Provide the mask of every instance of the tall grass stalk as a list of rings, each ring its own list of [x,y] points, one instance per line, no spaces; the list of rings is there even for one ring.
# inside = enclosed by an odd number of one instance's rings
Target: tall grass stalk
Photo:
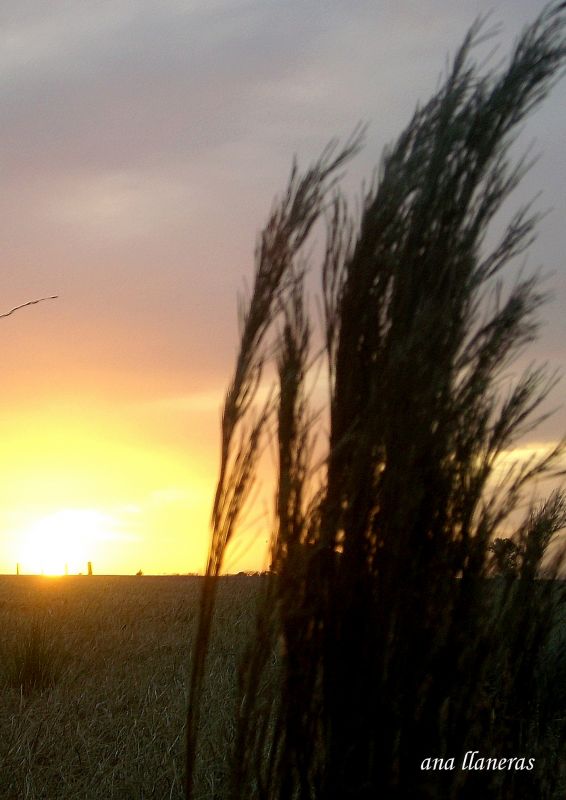
[[[30,620],[22,623],[14,635],[8,647],[4,647],[1,655],[5,681],[11,687],[21,691],[22,695],[27,695],[53,687],[63,668],[63,656],[60,637],[46,619],[40,616],[35,616]]]
[[[482,73],[472,57],[483,30],[481,21],[471,28],[440,87],[383,155],[378,177],[365,193],[358,225],[332,181],[336,171],[360,146],[356,137],[334,159],[328,152],[302,177],[294,166],[287,192],[272,213],[258,245],[255,285],[243,319],[240,349],[223,414],[220,476],[212,515],[212,540],[194,649],[187,730],[187,798],[191,793],[216,580],[254,478],[258,450],[272,418],[276,420],[279,464],[275,524],[271,542],[273,571],[258,612],[256,637],[241,668],[231,786],[234,798],[513,797],[552,797],[558,784],[560,720],[540,695],[541,675],[559,595],[553,581],[537,580],[545,554],[556,553],[549,575],[556,576],[561,560],[553,544],[566,522],[566,499],[560,491],[529,509],[523,522],[515,517],[535,478],[559,476],[564,441],[539,457],[503,468],[501,458],[540,421],[541,405],[556,381],[543,367],[528,368],[512,386],[504,380],[508,366],[536,336],[543,295],[537,276],[520,277],[504,291],[501,270],[532,243],[538,216],[527,206],[514,213],[493,249],[486,249],[488,228],[525,173],[528,163],[511,164],[509,150],[520,125],[548,94],[565,62],[564,4],[552,4],[523,32],[503,68]],[[325,354],[329,378],[327,452],[322,477],[313,453],[313,419],[306,390],[311,331],[303,288],[303,247],[320,212],[326,212],[328,236],[322,267]],[[467,749],[489,756],[536,758],[535,770],[429,771],[420,768],[427,757],[454,758],[458,765]],[[253,411],[262,368],[269,352],[275,331],[278,384],[268,405]],[[270,699],[257,694],[276,639],[283,641],[283,669],[278,689]],[[492,542],[511,529],[517,569],[495,580]]]

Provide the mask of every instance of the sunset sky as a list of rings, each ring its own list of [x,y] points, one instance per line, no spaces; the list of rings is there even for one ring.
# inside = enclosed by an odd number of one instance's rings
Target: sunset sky
[[[3,186],[0,208],[2,283],[0,313],[31,299],[57,293],[59,299],[30,307],[0,321],[2,388],[0,396],[0,572],[37,572],[85,571],[89,559],[98,573],[200,572],[204,563],[218,455],[220,404],[236,351],[236,298],[252,276],[254,243],[275,195],[284,188],[294,153],[306,165],[334,135],[345,138],[360,119],[369,122],[366,147],[349,168],[345,184],[353,199],[364,176],[369,178],[384,145],[401,131],[419,99],[426,99],[469,25],[478,14],[494,9],[490,24],[503,23],[493,64],[504,55],[517,32],[544,4],[530,0],[430,0],[415,2],[186,0],[54,2],[4,0],[0,6],[0,164]],[[516,368],[536,357],[561,370],[566,364],[566,159],[566,84],[564,80],[521,133],[517,153],[533,142],[539,158],[508,209],[542,192],[537,207],[548,211],[526,262],[527,268],[544,267],[551,295],[540,340]],[[521,446],[527,450],[553,442],[566,428],[563,384],[549,400],[559,411]],[[255,525],[255,539],[231,569],[261,568],[268,519]],[[482,57],[492,49],[495,39],[477,51]]]

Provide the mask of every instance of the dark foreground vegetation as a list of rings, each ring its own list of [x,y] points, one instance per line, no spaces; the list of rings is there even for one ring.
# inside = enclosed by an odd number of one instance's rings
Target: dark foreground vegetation
[[[336,175],[362,144],[358,134],[341,150],[331,148],[304,174],[294,167],[287,189],[278,200],[258,241],[254,287],[242,312],[240,346],[222,417],[220,473],[212,517],[212,540],[192,661],[187,734],[187,797],[198,797],[199,744],[209,711],[205,696],[219,575],[257,471],[259,453],[272,435],[279,465],[271,543],[273,577],[264,587],[253,640],[239,667],[239,700],[234,718],[226,797],[242,800],[375,800],[379,798],[550,798],[564,796],[564,642],[554,638],[563,598],[539,575],[557,576],[563,551],[559,536],[566,522],[566,498],[559,490],[537,503],[529,503],[533,481],[559,475],[565,443],[509,467],[509,452],[537,424],[542,404],[555,381],[542,368],[529,368],[511,380],[509,368],[535,336],[543,297],[536,277],[524,275],[502,284],[504,272],[531,242],[538,216],[529,209],[504,206],[526,170],[524,161],[514,165],[508,150],[523,120],[545,97],[565,64],[564,5],[555,4],[524,32],[504,66],[484,73],[474,61],[474,47],[483,33],[480,24],[470,31],[436,94],[417,110],[406,129],[384,154],[378,175],[363,194],[360,213],[353,218],[336,186]],[[322,331],[315,330],[304,289],[312,233],[319,219],[326,221],[327,242],[321,265]],[[283,659],[280,689],[273,697],[258,691],[270,674],[274,642],[280,642]],[[279,382],[263,405],[258,391],[273,353]],[[326,374],[328,401],[323,409],[313,406],[310,388]],[[462,769],[468,751],[496,761],[485,769]],[[509,217],[506,226],[489,229],[502,207]],[[510,558],[494,540],[511,537]],[[487,581],[497,571],[505,575],[497,585]],[[447,769],[428,769],[437,758]]]

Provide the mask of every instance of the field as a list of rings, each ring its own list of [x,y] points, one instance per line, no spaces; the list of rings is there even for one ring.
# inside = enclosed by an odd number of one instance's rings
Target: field
[[[103,798],[104,799],[182,798],[184,732],[190,647],[197,610],[200,579],[191,577],[76,577],[54,578],[4,576],[0,578],[0,647],[2,694],[0,713],[0,797],[4,800]],[[205,729],[200,746],[197,798],[218,798],[225,776],[226,752],[233,727],[233,704],[236,682],[235,662],[249,632],[259,579],[239,576],[220,580],[215,639],[211,647],[205,703]]]
[[[194,577],[72,577],[56,578],[1,576],[0,581],[0,796],[4,800],[89,800],[93,798],[181,800],[183,796],[183,764],[188,675],[201,580]],[[252,629],[261,579],[244,576],[221,578],[203,702],[203,730],[199,740],[195,797],[201,800],[226,797],[229,754],[235,733],[236,665]],[[542,674],[554,718],[564,714],[564,626],[560,626],[548,655],[552,656]],[[281,653],[274,651],[262,680],[269,682],[277,676]],[[559,746],[548,732],[549,755],[556,759]],[[552,797],[563,797],[564,783]],[[265,696],[265,685],[257,691]]]

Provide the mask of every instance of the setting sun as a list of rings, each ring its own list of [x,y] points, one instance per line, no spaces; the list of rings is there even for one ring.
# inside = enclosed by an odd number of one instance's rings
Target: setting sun
[[[35,413],[23,408],[10,422],[0,418],[0,470],[4,476],[0,486],[0,530],[5,531],[0,552],[0,572],[15,573],[18,563],[21,574],[64,574],[66,566],[69,574],[86,573],[89,560],[95,574],[134,574],[140,569],[146,574],[200,571],[206,558],[208,521],[213,483],[211,460],[199,449],[196,435],[174,447],[163,443],[162,411],[142,410],[146,424],[142,432],[129,423],[134,413],[128,405],[113,415],[105,405],[96,409],[78,401],[73,408],[50,407]]]
[[[73,573],[86,572],[87,562],[95,557],[100,542],[111,538],[114,520],[110,517],[94,510],[65,509],[45,516],[39,519],[22,532],[17,557],[21,570],[28,573],[52,575],[60,575],[66,572]]]

